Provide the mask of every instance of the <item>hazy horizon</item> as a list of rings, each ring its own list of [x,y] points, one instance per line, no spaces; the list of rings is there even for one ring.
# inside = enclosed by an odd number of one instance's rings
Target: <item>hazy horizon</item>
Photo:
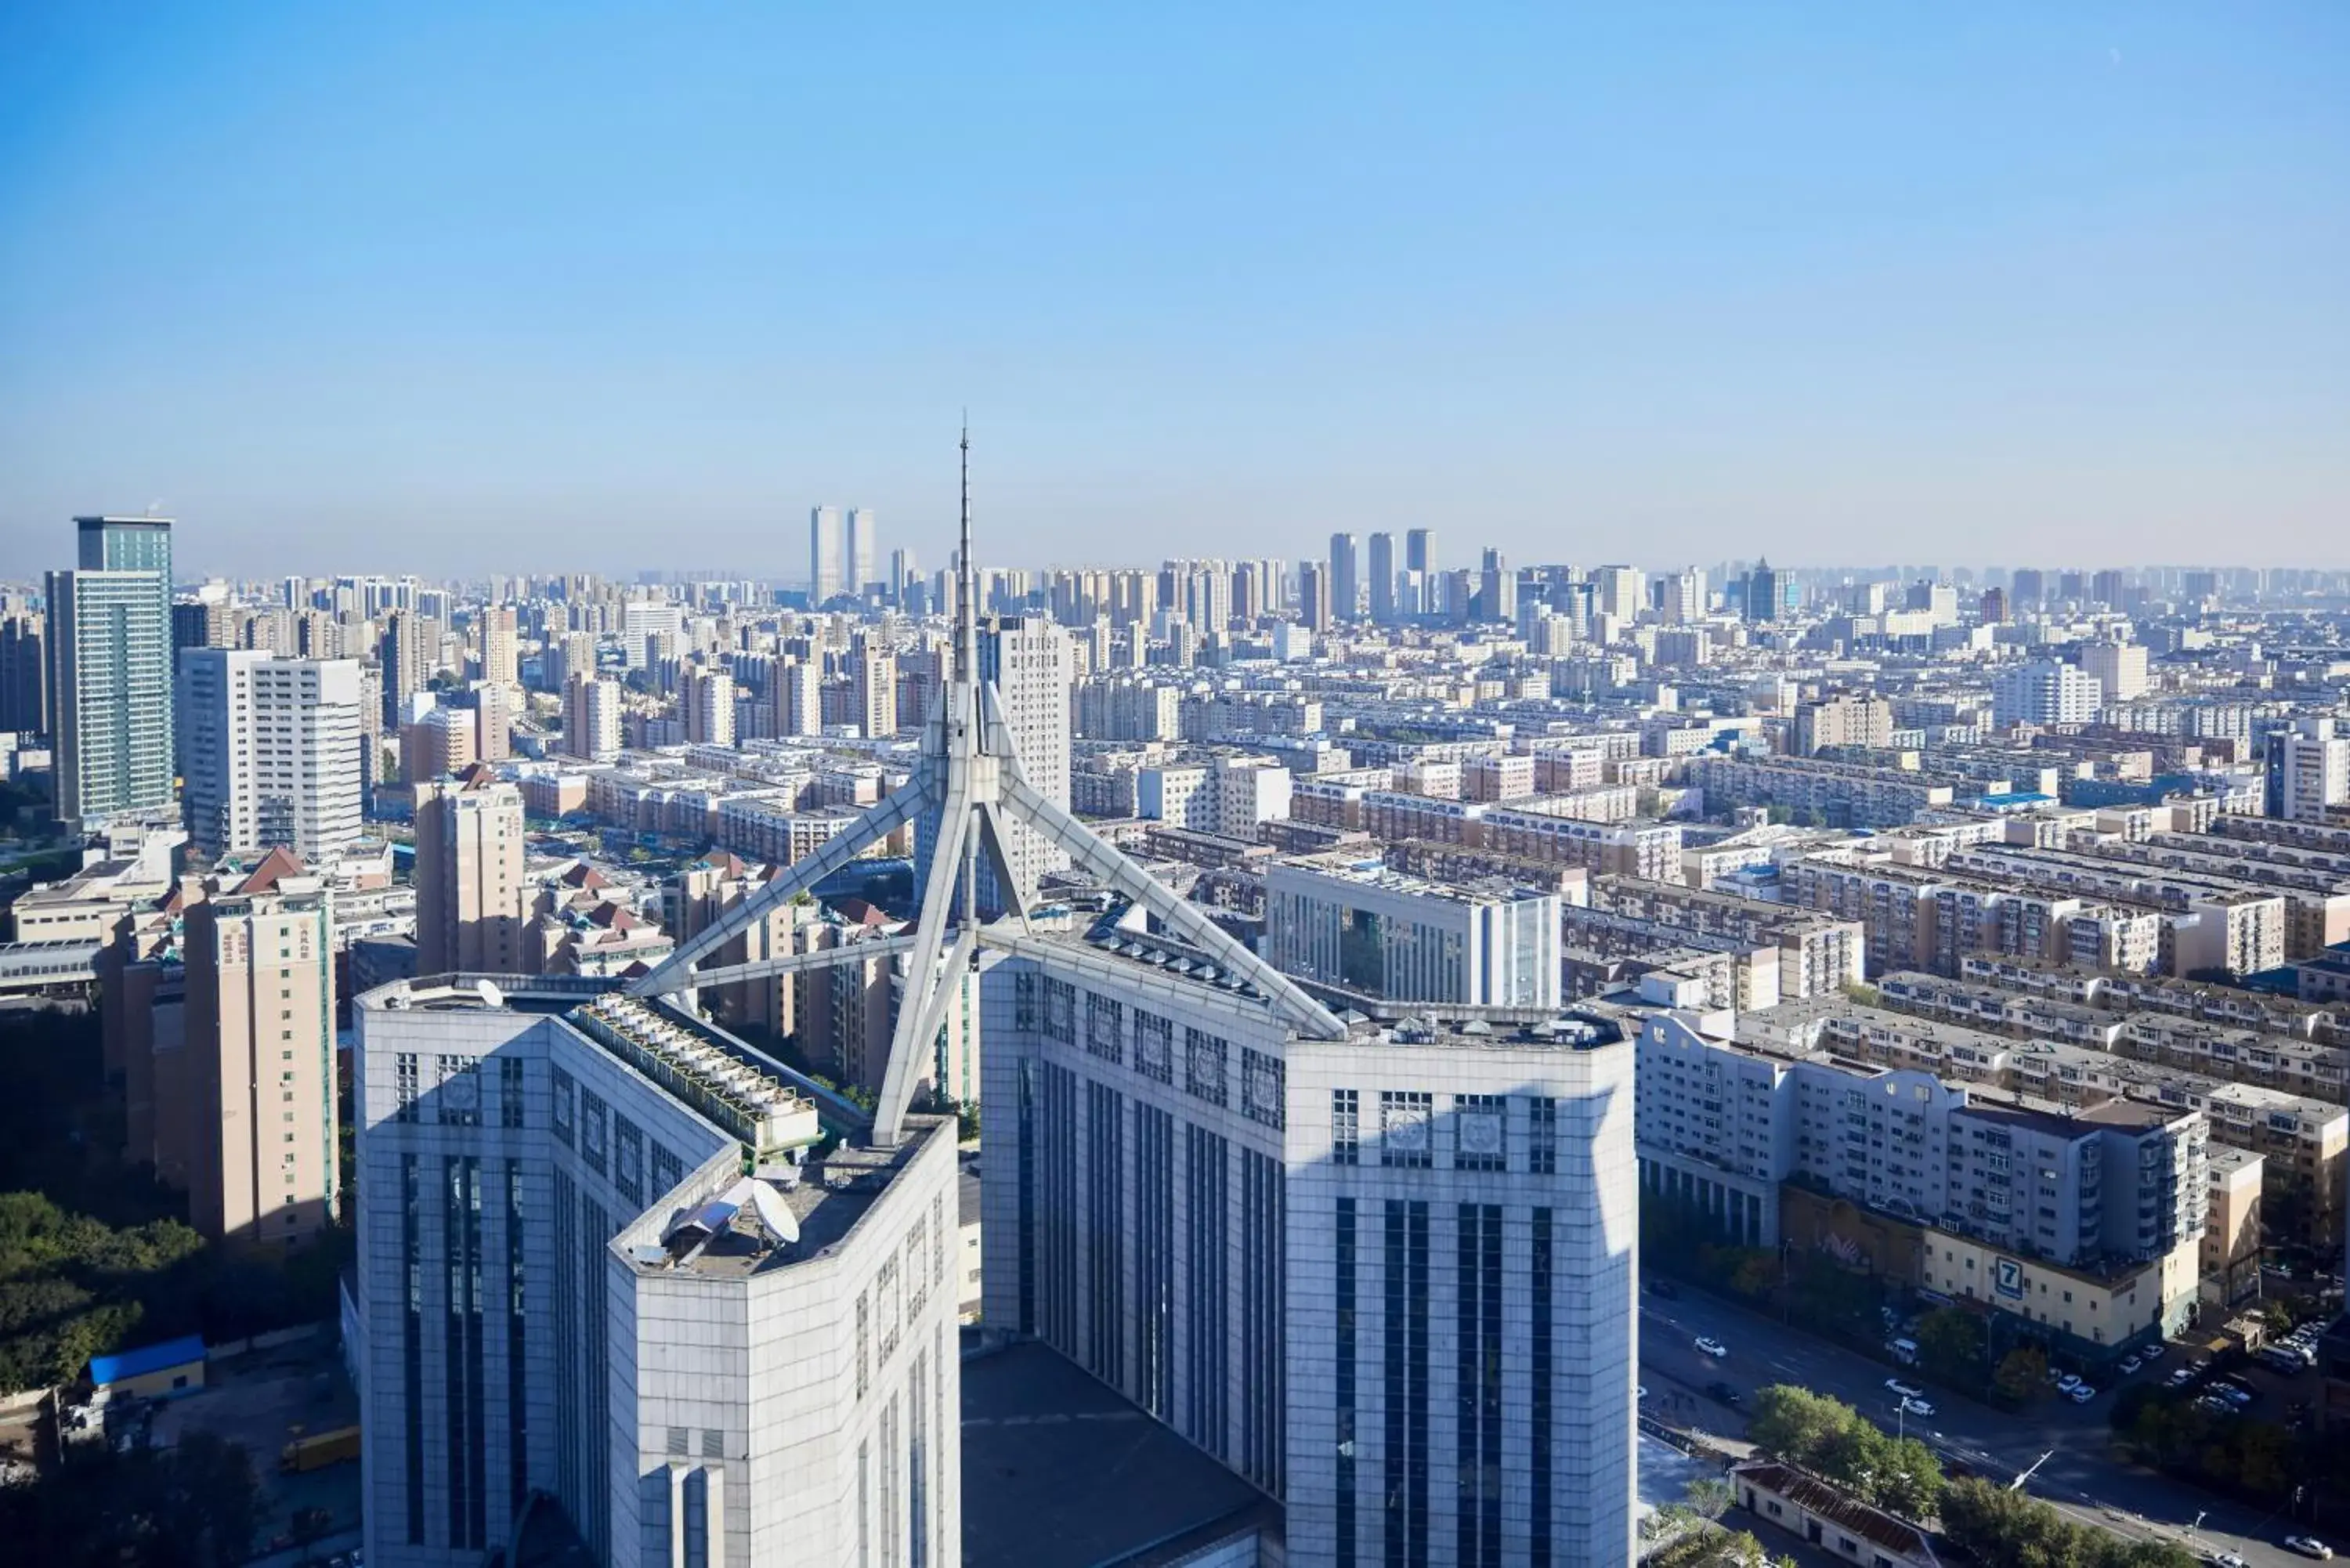
[[[1448,566],[1491,544],[1517,562],[1915,561],[2059,566],[2350,566],[2350,12],[2335,5],[1991,6],[1949,14],[1725,6],[1664,14],[1194,11],[1180,18],[920,7],[866,16],[531,5],[380,11],[258,5],[12,8],[0,34],[0,578],[70,564],[73,514],[156,508],[178,519],[182,574],[604,572],[720,567],[785,581],[804,575],[808,506],[866,504],[929,571],[951,548],[956,421],[970,407],[982,561],[1023,566],[1320,553],[1329,533],[1435,527]]]

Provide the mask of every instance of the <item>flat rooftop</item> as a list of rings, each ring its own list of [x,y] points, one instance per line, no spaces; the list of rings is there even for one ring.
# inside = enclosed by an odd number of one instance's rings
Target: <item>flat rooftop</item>
[[[674,1267],[712,1278],[742,1278],[822,1256],[844,1241],[891,1180],[939,1127],[952,1125],[942,1117],[908,1116],[906,1138],[895,1149],[879,1150],[846,1143],[801,1167],[796,1182],[763,1181],[793,1217],[799,1232],[797,1241],[783,1244],[759,1221],[754,1204],[744,1203],[704,1245],[681,1261],[633,1262],[640,1272],[660,1272]],[[673,1216],[658,1216],[665,1229]]]
[[[969,1357],[961,1365],[964,1568],[1088,1568],[1110,1562],[1137,1568],[1174,1562],[1232,1533],[1281,1519],[1280,1506],[1047,1345],[1027,1343]]]

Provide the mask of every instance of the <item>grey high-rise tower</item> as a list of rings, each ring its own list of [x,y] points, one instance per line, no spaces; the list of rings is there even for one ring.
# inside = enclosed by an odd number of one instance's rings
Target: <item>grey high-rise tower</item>
[[[860,598],[868,586],[881,580],[879,575],[879,527],[877,514],[870,508],[852,507],[847,514],[846,541],[846,578],[843,590]]]
[[[1361,568],[1359,539],[1351,533],[1334,533],[1330,539],[1330,550],[1332,616],[1336,621],[1352,621],[1361,615]]]
[[[59,820],[76,826],[170,805],[174,797],[171,519],[78,516],[78,565],[74,570],[48,573],[50,712],[56,748],[56,808]]]
[[[1406,536],[1406,569],[1427,575],[1436,570],[1431,530],[1425,527],[1408,530]]]
[[[1377,532],[1369,535],[1367,555],[1370,619],[1380,625],[1391,625],[1399,618],[1396,594],[1397,573],[1394,556],[1394,537],[1389,532]]]
[[[844,575],[847,567],[845,540],[840,514],[836,507],[817,506],[810,511],[810,604],[819,607],[844,592]]]

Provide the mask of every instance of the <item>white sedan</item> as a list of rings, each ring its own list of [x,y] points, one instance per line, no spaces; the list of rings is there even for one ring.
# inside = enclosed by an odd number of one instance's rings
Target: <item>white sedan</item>
[[[1887,1378],[1884,1385],[1887,1389],[1904,1398],[1913,1398],[1922,1396],[1923,1389],[1897,1378]]]
[[[1936,1407],[1923,1397],[1908,1397],[1901,1400],[1901,1408],[1910,1417],[1930,1417],[1936,1415]]]
[[[2077,1383],[2066,1391],[2069,1397],[2078,1404],[2086,1404],[2095,1398],[2097,1391],[2091,1386],[2085,1383]]]
[[[1727,1348],[1722,1343],[1709,1337],[1700,1336],[1694,1340],[1694,1348],[1701,1354],[1711,1357],[1719,1358],[1727,1357]]]

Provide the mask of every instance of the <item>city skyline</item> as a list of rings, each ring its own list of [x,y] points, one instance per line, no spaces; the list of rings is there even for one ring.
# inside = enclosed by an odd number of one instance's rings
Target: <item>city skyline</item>
[[[0,25],[0,575],[34,571],[47,519],[158,500],[210,538],[209,569],[319,568],[371,536],[465,572],[519,567],[551,535],[582,568],[643,564],[648,538],[691,532],[698,555],[781,572],[803,507],[855,496],[926,560],[943,560],[953,505],[926,457],[940,424],[968,401],[990,434],[980,493],[999,544],[1032,559],[1083,559],[1104,534],[1179,535],[1189,553],[1301,552],[1330,533],[1439,528],[1525,558],[1857,557],[1892,533],[2012,559],[2058,536],[2081,558],[2344,563],[2346,413],[2339,77],[2350,21],[2334,7],[2284,8],[2253,28],[2199,9],[2116,6],[1824,31],[1726,15],[1697,28],[1636,16],[1451,19],[1440,31],[1394,16],[1253,18],[1244,50],[1211,17],[1182,36],[943,16],[919,28],[762,15],[659,31],[615,11],[327,19],[263,6],[130,30],[72,11],[20,12]],[[780,112],[774,72],[816,86]]]

